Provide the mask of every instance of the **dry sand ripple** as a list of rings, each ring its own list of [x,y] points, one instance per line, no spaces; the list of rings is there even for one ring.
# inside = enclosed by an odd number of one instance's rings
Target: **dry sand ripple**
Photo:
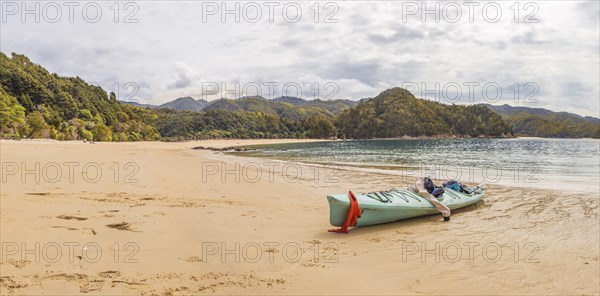
[[[0,267],[0,295],[42,294],[130,294],[155,295],[230,294],[599,294],[599,198],[597,193],[586,194],[491,185],[483,202],[454,212],[452,222],[444,223],[438,215],[389,224],[355,229],[347,235],[329,233],[328,210],[325,195],[332,192],[365,191],[407,186],[395,176],[339,170],[335,172],[335,183],[324,182],[324,174],[315,179],[306,175],[292,182],[279,166],[270,180],[265,167],[251,168],[250,163],[264,165],[263,160],[230,156],[218,152],[189,149],[195,146],[226,147],[253,142],[235,140],[180,143],[101,143],[90,145],[74,142],[2,142],[1,163],[27,163],[30,167],[39,164],[77,162],[80,168],[92,162],[103,170],[102,177],[95,182],[81,178],[81,169],[71,182],[65,170],[57,182],[22,180],[20,174],[5,176],[0,197],[0,229],[2,248]],[[264,174],[257,180],[235,179],[235,174],[204,176],[206,164],[235,167],[236,162],[254,177],[259,170]],[[132,171],[122,171],[129,162],[138,167],[131,183],[123,180]],[[111,168],[116,162],[121,170],[117,177]]]

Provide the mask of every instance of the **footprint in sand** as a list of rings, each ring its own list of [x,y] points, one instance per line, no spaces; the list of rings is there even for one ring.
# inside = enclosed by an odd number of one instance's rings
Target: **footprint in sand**
[[[88,277],[88,275],[77,273],[68,274],[66,273],[62,273],[58,274],[47,276],[43,279],[60,280],[67,280],[65,281],[78,280],[87,279]]]
[[[70,220],[74,220],[83,221],[89,219],[85,217],[81,217],[66,215],[60,215],[56,217],[59,219]]]
[[[96,279],[92,278],[85,274],[75,273],[72,274],[62,273],[59,274],[48,276],[43,279],[47,280],[61,280],[70,282],[74,282],[79,284],[80,292],[85,293],[101,290],[105,280]]]
[[[302,263],[301,262],[301,266],[308,267],[320,267],[321,265],[319,263],[318,259],[314,259],[306,261]]]
[[[154,212],[150,214],[144,215],[144,217],[158,216],[162,216],[167,215],[163,212],[159,211],[158,212]]]
[[[98,273],[98,277],[99,276],[103,278],[116,278],[121,276],[121,272],[117,271],[109,270],[110,271],[106,271]]]
[[[190,256],[192,257],[188,257],[185,259],[182,260],[184,261],[192,263],[202,262],[202,259],[200,257],[196,256]]]
[[[132,231],[134,230],[131,228],[131,224],[130,224],[126,222],[123,222],[121,223],[110,224],[106,225],[107,227],[119,230]]]
[[[8,295],[14,295],[14,289],[18,289],[25,288],[29,286],[29,284],[21,283],[15,281],[12,277],[8,276],[4,276],[0,277],[0,287],[6,287],[8,291]],[[2,291],[1,288],[0,291]]]
[[[114,287],[116,283],[117,284],[125,284],[129,286],[144,286],[148,285],[147,283],[137,282],[131,282],[119,280],[113,280],[111,286]]]
[[[274,248],[271,248],[267,249],[263,252],[271,253],[275,253],[280,252],[276,249]]]
[[[52,228],[60,228],[70,230],[80,230],[77,228],[70,227],[64,226],[52,226]]]
[[[104,281],[102,280],[89,280],[91,281],[87,281],[80,284],[80,292],[85,294],[94,291],[100,291],[104,285]]]
[[[24,260],[20,260],[8,259],[6,262],[10,264],[19,269],[20,269],[32,263],[30,262],[32,261]]]

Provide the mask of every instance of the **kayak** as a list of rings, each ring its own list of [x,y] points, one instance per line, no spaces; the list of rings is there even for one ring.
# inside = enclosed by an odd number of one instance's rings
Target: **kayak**
[[[367,226],[393,222],[416,217],[436,214],[440,213],[433,205],[418,193],[410,190],[402,189],[391,189],[393,190],[359,194],[355,194],[362,213],[361,218],[358,218],[356,227]],[[446,188],[444,192],[437,200],[452,210],[465,207],[476,203],[481,200],[485,192],[485,188],[478,188],[470,194],[460,192]],[[344,224],[350,205],[348,194],[333,194],[327,196],[330,209],[330,223],[334,226],[341,226]]]

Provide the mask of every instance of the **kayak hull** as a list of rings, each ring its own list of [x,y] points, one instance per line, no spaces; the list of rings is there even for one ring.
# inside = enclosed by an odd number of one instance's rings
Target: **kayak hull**
[[[390,202],[383,202],[379,200],[372,194],[355,194],[362,212],[361,216],[357,221],[357,227],[374,225],[393,222],[416,217],[439,214],[436,208],[428,201],[418,194],[408,190],[399,189],[385,193]],[[443,195],[437,200],[451,209],[456,209],[468,206],[477,203],[485,193],[485,189],[473,194],[466,194],[447,189]],[[330,209],[330,221],[331,225],[339,227],[344,224],[350,204],[348,194],[333,194],[327,196]]]

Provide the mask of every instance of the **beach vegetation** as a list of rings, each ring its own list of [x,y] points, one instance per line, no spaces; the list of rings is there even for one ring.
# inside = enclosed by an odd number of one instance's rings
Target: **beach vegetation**
[[[59,140],[132,141],[162,140],[175,141],[197,139],[228,138],[354,138],[359,139],[409,137],[510,137],[514,135],[563,138],[600,137],[600,119],[563,112],[555,112],[538,108],[482,105],[451,105],[417,98],[404,88],[393,88],[384,91],[374,98],[357,101],[343,100],[305,100],[293,97],[281,97],[271,100],[256,96],[236,99],[222,99],[210,102],[188,98],[181,98],[165,106],[176,105],[176,109],[158,106],[120,103],[114,92],[108,93],[100,87],[88,83],[78,77],[61,77],[32,62],[24,55],[13,53],[10,57],[0,51],[0,138],[47,138]],[[195,110],[180,110],[193,103]]]

